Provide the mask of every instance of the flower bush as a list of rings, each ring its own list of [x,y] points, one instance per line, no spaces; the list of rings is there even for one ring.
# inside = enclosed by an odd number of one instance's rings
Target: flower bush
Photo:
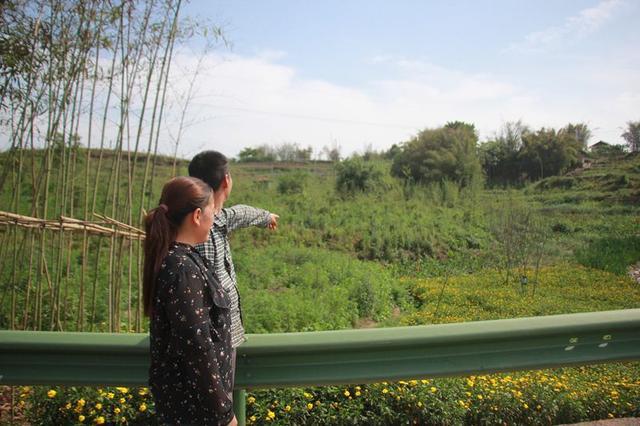
[[[142,387],[131,388],[121,387],[92,388],[88,387],[55,387],[51,388],[39,386],[30,387],[26,386],[19,388],[18,408],[24,410],[24,418],[34,425],[99,425],[103,424],[114,425],[141,425],[156,424],[153,400],[148,388]]]
[[[425,379],[357,385],[296,389],[260,390],[249,394],[247,400],[247,423],[256,425],[273,424],[409,424],[432,425],[473,425],[477,424],[500,425],[533,425],[570,423],[587,420],[640,416],[640,362],[589,367],[567,368],[518,373],[471,376],[459,378]]]

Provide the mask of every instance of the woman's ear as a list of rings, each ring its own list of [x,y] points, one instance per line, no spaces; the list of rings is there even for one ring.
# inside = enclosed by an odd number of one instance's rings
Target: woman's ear
[[[190,219],[194,225],[199,226],[200,226],[201,222],[203,218],[203,212],[201,208],[197,208],[191,213],[191,217]]]

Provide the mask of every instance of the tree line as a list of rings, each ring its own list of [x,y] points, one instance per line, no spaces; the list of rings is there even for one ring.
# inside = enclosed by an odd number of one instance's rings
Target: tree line
[[[596,152],[589,152],[589,142],[593,134],[586,123],[570,123],[559,129],[545,127],[535,130],[520,121],[505,123],[495,136],[481,143],[475,125],[459,121],[451,121],[441,127],[424,129],[407,141],[393,145],[386,151],[377,152],[368,147],[363,154],[354,154],[338,165],[339,178],[344,180],[338,185],[347,191],[371,187],[370,181],[380,174],[379,168],[362,163],[377,158],[391,160],[391,175],[409,182],[421,184],[446,181],[455,182],[462,188],[480,182],[490,185],[519,185],[562,174],[581,166],[584,159],[596,155],[609,155],[622,154],[626,151],[623,146],[607,144]],[[311,161],[313,154],[312,147],[302,148],[294,143],[286,143],[273,147],[265,144],[254,148],[244,148],[237,157],[239,162],[264,161]],[[627,123],[627,127],[622,135],[628,151],[637,153],[640,149],[640,121]],[[335,162],[340,162],[340,147],[334,144],[332,148],[324,147],[316,157]]]

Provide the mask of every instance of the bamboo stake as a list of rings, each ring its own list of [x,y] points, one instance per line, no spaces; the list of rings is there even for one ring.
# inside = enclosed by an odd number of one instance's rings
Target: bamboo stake
[[[27,284],[27,288],[24,306],[25,306],[24,311],[23,325],[22,329],[26,330],[28,325],[29,299],[30,295],[32,279],[33,258],[34,252],[34,243],[35,237],[33,232],[30,229],[26,231],[30,234],[30,249],[29,264]]]

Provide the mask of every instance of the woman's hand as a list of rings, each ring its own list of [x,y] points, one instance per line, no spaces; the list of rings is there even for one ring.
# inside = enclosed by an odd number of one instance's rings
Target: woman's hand
[[[229,426],[237,426],[238,424],[237,420],[235,416],[235,414],[233,418],[228,425]]]

